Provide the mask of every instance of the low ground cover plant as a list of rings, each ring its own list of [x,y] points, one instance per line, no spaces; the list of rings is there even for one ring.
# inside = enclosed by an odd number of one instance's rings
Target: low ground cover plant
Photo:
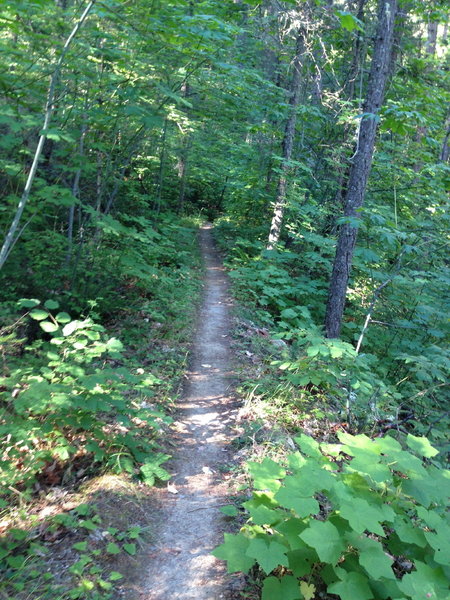
[[[248,468],[254,487],[252,498],[243,505],[248,513],[248,521],[237,534],[225,534],[225,542],[214,551],[216,557],[226,560],[230,572],[248,572],[257,566],[263,576],[262,600],[310,600],[316,597],[338,597],[342,600],[443,600],[448,597],[450,523],[446,511],[446,504],[450,489],[450,473],[437,462],[438,452],[426,438],[408,435],[403,445],[390,435],[373,439],[366,436],[339,433],[339,444],[319,443],[304,433],[295,439],[299,450],[288,455],[283,463],[266,458],[261,462],[248,462]]]

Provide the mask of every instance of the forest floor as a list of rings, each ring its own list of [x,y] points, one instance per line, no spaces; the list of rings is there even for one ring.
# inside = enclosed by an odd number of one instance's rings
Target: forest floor
[[[154,545],[141,564],[143,585],[138,597],[143,600],[218,600],[232,597],[236,582],[226,578],[223,565],[210,553],[222,540],[222,532],[227,528],[226,519],[220,511],[221,506],[228,504],[227,499],[230,489],[225,473],[231,456],[232,428],[238,408],[233,392],[234,375],[229,341],[231,300],[229,295],[226,275],[212,238],[211,225],[202,226],[200,237],[202,253],[205,266],[205,285],[202,305],[199,313],[197,330],[192,347],[190,364],[172,428],[174,447],[173,458],[168,468],[172,476],[167,486],[156,491],[160,508],[154,520],[158,525],[153,533]]]

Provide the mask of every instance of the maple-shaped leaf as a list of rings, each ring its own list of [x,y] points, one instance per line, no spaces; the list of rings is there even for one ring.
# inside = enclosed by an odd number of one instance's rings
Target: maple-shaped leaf
[[[414,544],[420,547],[424,548],[427,544],[426,537],[425,539],[424,532],[418,527],[417,527],[410,522],[406,521],[399,516],[395,521],[394,528],[397,535],[400,540],[409,544]]]
[[[318,442],[312,437],[302,433],[301,435],[295,438],[295,442],[299,445],[303,453],[311,457],[318,458],[322,458],[322,454],[320,451],[320,446]]]
[[[295,576],[299,578],[311,573],[314,564],[319,562],[316,552],[311,548],[305,545],[301,548],[298,548],[287,553],[289,565],[289,568]]]
[[[327,587],[328,592],[340,596],[341,600],[370,600],[374,598],[371,590],[369,587],[367,578],[362,575],[363,574],[352,572],[347,572],[343,580],[332,584]]]
[[[255,559],[266,574],[271,573],[278,565],[287,566],[288,564],[288,560],[286,554],[287,548],[277,542],[266,542],[266,540],[259,538],[253,538],[250,542],[246,552],[247,556]]]
[[[379,484],[390,483],[392,482],[392,475],[388,466],[379,462],[375,455],[359,453],[345,467],[345,472],[353,472],[360,473],[367,476],[372,481]]]
[[[318,502],[313,498],[304,493],[304,487],[301,481],[294,477],[290,477],[285,479],[285,485],[276,493],[275,498],[283,508],[293,509],[299,517],[306,517],[312,514],[317,514],[320,509]]]
[[[434,569],[426,564],[419,561],[415,561],[416,570],[404,576],[398,584],[399,589],[407,596],[413,600],[443,600],[448,598],[448,582],[441,568]]]
[[[385,537],[385,533],[379,522],[385,519],[381,508],[369,503],[363,499],[355,497],[342,503],[340,507],[340,515],[346,519],[357,533],[361,533],[366,530]]]
[[[270,509],[267,506],[261,505],[255,508],[251,507],[249,510],[249,512],[253,522],[257,525],[271,525],[281,520],[282,520],[282,515],[277,511]]]
[[[301,453],[297,451],[297,452],[293,453],[288,456],[288,461],[289,467],[292,471],[296,471],[300,469],[306,464],[307,460]]]
[[[299,538],[299,534],[306,529],[307,526],[304,522],[297,518],[290,518],[281,523],[276,526],[276,530],[284,536],[292,550],[305,547],[305,543]]]
[[[430,546],[435,550],[434,559],[437,563],[442,565],[447,566],[449,562],[450,552],[450,533],[448,525],[445,524],[442,530],[440,530],[436,533],[426,532],[425,536]]]
[[[300,589],[303,596],[304,600],[313,600],[315,593],[316,589],[314,585],[313,584],[309,584],[305,581],[301,581],[300,584]]]
[[[409,433],[407,436],[406,442],[409,447],[410,448],[419,455],[427,458],[431,458],[437,455],[439,451],[433,447],[431,445],[429,441],[426,437],[417,437]]]
[[[299,586],[296,578],[288,575],[280,579],[273,577],[269,577],[264,580],[262,595],[262,600],[300,600],[301,596]]]
[[[238,572],[242,572],[246,573],[254,564],[255,560],[246,555],[250,540],[242,534],[232,534],[224,533],[224,543],[217,547],[212,553],[217,558],[227,561],[227,569],[229,573]]]
[[[391,567],[393,560],[388,557],[379,543],[375,541],[375,544],[361,552],[359,558],[359,562],[364,568],[368,574],[373,580],[377,580],[381,578],[390,579],[396,579]]]
[[[329,522],[324,522],[315,520],[310,523],[309,527],[300,534],[300,538],[306,542],[307,544],[315,549],[321,561],[336,564],[346,547],[337,528]]]
[[[251,462],[247,463],[249,471],[254,481],[254,487],[259,490],[263,490],[267,489],[275,492],[280,486],[280,482],[278,480],[282,478],[286,475],[286,471],[274,461],[266,457],[261,463]]]

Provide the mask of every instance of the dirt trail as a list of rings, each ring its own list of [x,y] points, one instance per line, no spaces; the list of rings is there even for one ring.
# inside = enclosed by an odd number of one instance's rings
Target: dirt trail
[[[170,482],[179,493],[164,492],[162,522],[156,546],[148,565],[148,576],[142,600],[217,600],[227,598],[224,568],[209,552],[222,541],[221,529],[224,519],[218,508],[225,502],[226,487],[217,468],[227,460],[227,447],[230,441],[229,426],[234,420],[236,406],[230,390],[232,376],[228,344],[230,300],[228,296],[226,276],[212,240],[211,225],[206,224],[201,231],[201,246],[206,268],[205,290],[188,376],[174,426],[177,448],[172,466],[173,477]]]

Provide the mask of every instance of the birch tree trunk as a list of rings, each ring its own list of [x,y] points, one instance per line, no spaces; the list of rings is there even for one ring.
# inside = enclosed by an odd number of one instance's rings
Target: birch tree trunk
[[[43,133],[40,135],[32,163],[22,195],[17,207],[15,215],[4,241],[3,245],[0,251],[0,270],[4,265],[10,252],[17,240],[15,237],[24,209],[29,198],[32,186],[36,173],[53,112],[55,91],[60,74],[62,65],[70,45],[73,39],[85,21],[96,0],[91,0],[87,6],[65,42],[60,56],[53,72],[51,76],[44,117],[43,128]]]
[[[286,201],[287,179],[294,141],[297,116],[297,108],[300,100],[302,59],[305,51],[305,32],[302,28],[297,34],[295,55],[293,63],[293,75],[290,90],[290,112],[286,123],[284,136],[282,145],[283,155],[283,159],[281,167],[281,173],[278,181],[275,205],[270,230],[267,247],[268,250],[273,249],[280,237],[283,220]]]
[[[383,102],[386,84],[388,79],[393,49],[394,25],[398,9],[397,0],[378,0],[378,21],[366,98],[363,108],[356,149],[350,171],[344,199],[344,215],[348,220],[340,228],[328,297],[325,320],[326,334],[328,338],[337,338],[340,334],[347,288],[358,230],[359,210],[363,204],[372,163],[377,127],[377,116]]]
[[[163,185],[164,175],[165,157],[166,151],[166,143],[168,123],[167,117],[164,121],[163,129],[161,139],[161,149],[159,157],[159,165],[157,187],[156,199],[155,208],[157,214],[159,214],[161,206]]]

